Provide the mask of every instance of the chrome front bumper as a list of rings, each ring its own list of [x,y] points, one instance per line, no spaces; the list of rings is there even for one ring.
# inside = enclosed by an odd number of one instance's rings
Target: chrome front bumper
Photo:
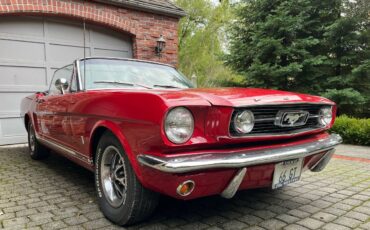
[[[171,173],[184,173],[208,169],[223,168],[240,168],[283,161],[298,158],[302,158],[322,152],[328,151],[324,157],[326,160],[322,159],[316,167],[310,169],[313,171],[318,171],[326,166],[334,151],[329,151],[342,142],[341,136],[337,134],[331,134],[326,138],[303,144],[286,147],[275,148],[253,151],[249,151],[233,153],[210,153],[192,156],[170,157],[159,157],[148,155],[138,155],[137,158],[141,164],[158,170],[162,172]]]

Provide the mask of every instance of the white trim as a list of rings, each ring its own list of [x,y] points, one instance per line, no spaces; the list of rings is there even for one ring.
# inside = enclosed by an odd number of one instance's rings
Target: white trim
[[[0,111],[0,119],[15,118],[21,118],[21,115],[19,111]]]

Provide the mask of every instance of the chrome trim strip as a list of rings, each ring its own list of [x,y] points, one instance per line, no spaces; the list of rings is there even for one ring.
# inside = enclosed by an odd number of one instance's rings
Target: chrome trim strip
[[[270,121],[275,121],[276,117],[272,117],[270,118],[265,118],[255,119],[255,122]]]
[[[333,149],[334,147],[342,142],[341,136],[337,134],[331,134],[326,138],[299,145],[261,150],[251,151],[247,151],[232,153],[226,151],[223,153],[210,153],[191,156],[169,157],[159,157],[143,154],[137,156],[138,161],[143,165],[156,169],[162,172],[171,173],[183,173],[209,169],[222,168],[238,168],[251,166],[271,163],[298,158],[306,157],[320,152]]]
[[[76,69],[78,81],[78,91],[83,91],[83,87],[80,73],[80,60],[77,60],[75,61],[76,65]]]
[[[290,105],[295,104],[299,105],[301,104],[318,105],[330,105],[334,106],[336,104],[334,103],[330,103],[324,100],[320,101],[322,102],[303,102],[305,101],[299,102],[295,101],[291,102],[287,101],[288,102],[283,102],[279,103],[271,102],[261,104],[249,105],[243,105],[233,106],[236,108],[246,108],[256,107],[274,105],[278,106],[281,105]],[[261,102],[263,102],[262,99]]]
[[[265,118],[255,119],[256,122],[267,121],[274,121],[278,118],[276,117],[273,117],[269,118]],[[313,118],[317,118],[321,117],[319,115],[311,114],[308,116],[308,119]]]
[[[92,159],[85,156],[83,154],[73,150],[60,144],[42,137],[36,134],[36,139],[42,143],[43,144],[50,147],[51,148],[71,156],[79,160],[88,164],[92,165],[93,162]]]
[[[240,185],[244,178],[247,171],[247,168],[245,167],[241,169],[240,169],[233,178],[230,182],[228,186],[225,188],[221,194],[221,196],[227,199],[231,199],[235,194],[238,190]]]
[[[231,136],[231,134],[229,134],[231,139],[238,139],[243,138],[248,139],[261,137],[265,138],[276,137],[276,136],[283,137],[288,137],[298,135],[298,134],[301,135],[311,132],[318,133],[327,129],[328,128],[323,127],[320,127],[316,128],[306,128],[289,131],[283,134],[281,133],[265,133],[251,134],[247,134],[243,136]]]
[[[156,64],[164,66],[166,66],[174,68],[176,68],[172,65],[168,64],[159,62],[144,60],[140,59],[128,58],[110,57],[96,56],[92,57],[89,57],[77,59],[77,61],[80,61],[94,59],[101,59],[114,60],[131,61],[143,63]]]

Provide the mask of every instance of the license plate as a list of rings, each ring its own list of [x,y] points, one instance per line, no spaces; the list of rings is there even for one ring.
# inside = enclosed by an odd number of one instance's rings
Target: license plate
[[[274,176],[273,177],[272,189],[276,189],[284,186],[291,183],[295,182],[299,180],[301,175],[303,158],[298,158],[300,159],[295,159],[282,162],[275,164]]]

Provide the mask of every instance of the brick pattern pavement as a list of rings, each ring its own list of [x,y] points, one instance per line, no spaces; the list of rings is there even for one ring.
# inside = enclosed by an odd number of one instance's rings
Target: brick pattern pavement
[[[326,230],[355,229],[370,229],[370,163],[356,162],[338,159],[334,159],[323,173],[314,173],[306,172],[301,181],[278,190],[274,191],[263,189],[239,192],[233,200],[227,200],[217,196],[185,202],[163,197],[158,208],[153,217],[144,223],[128,228],[132,229],[214,229],[322,229]],[[103,217],[96,204],[93,179],[93,174],[59,156],[53,156],[42,162],[32,161],[29,157],[26,148],[11,148],[9,149],[0,149],[0,229],[123,229],[113,225]]]

